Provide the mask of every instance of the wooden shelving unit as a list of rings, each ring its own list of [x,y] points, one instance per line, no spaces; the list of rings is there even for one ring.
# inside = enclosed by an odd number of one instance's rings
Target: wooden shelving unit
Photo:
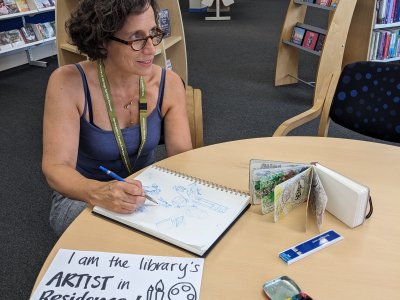
[[[178,0],[159,0],[158,4],[160,8],[167,8],[169,12],[171,27],[171,36],[164,39],[161,44],[157,46],[157,50],[155,60],[155,64],[163,67],[167,67],[167,61],[171,61],[172,69],[188,84],[187,58],[186,53],[186,48],[184,30],[181,17],[181,13]],[[56,19],[57,39],[58,61],[60,66],[67,64],[75,63],[87,59],[86,55],[78,51],[75,46],[73,46],[69,43],[67,34],[65,30],[65,23],[72,11],[80,1],[76,0],[61,0],[56,2]]]
[[[289,4],[280,39],[276,66],[275,83],[276,86],[291,84],[301,81],[298,75],[299,55],[299,51],[305,51],[320,57],[315,81],[314,102],[317,96],[323,94],[327,89],[326,78],[331,78],[330,84],[335,84],[334,81],[338,79],[341,69],[346,40],[350,24],[357,0],[345,0],[337,1],[335,6],[328,7],[306,2],[299,0],[292,0]],[[316,32],[326,34],[324,44],[321,51],[314,51],[292,43],[290,41],[292,35],[293,29],[296,24]],[[326,10],[330,11],[328,26],[326,29],[313,27],[304,23],[305,18],[308,8]]]
[[[343,65],[345,65],[357,61],[366,61],[371,59],[371,51],[372,35],[375,30],[398,28],[400,27],[400,22],[384,24],[376,24],[377,17],[377,13],[376,9],[377,5],[377,0],[359,0],[356,5],[349,31],[349,37],[347,41],[343,61]],[[400,60],[400,56],[395,58],[381,60],[383,61],[396,61]]]

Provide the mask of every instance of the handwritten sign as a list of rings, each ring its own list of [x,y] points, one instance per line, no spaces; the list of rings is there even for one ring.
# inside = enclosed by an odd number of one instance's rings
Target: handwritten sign
[[[154,256],[86,251],[60,249],[54,259],[30,300],[177,300],[181,299],[188,300],[198,300],[199,298],[204,259],[198,258],[189,258]]]

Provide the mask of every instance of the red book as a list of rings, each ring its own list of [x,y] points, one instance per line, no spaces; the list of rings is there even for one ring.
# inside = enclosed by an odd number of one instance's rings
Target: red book
[[[391,37],[391,34],[387,32],[386,35],[385,44],[384,48],[383,59],[387,59],[388,58],[388,54]]]
[[[315,3],[316,4],[324,6],[330,6],[331,2],[331,0],[316,0]]]
[[[304,37],[303,41],[302,46],[309,49],[314,50],[315,47],[318,39],[319,34],[315,32],[307,30]]]

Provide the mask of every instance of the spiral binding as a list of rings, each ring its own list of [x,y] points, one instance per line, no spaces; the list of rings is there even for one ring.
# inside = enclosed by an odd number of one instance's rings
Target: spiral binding
[[[244,191],[236,189],[230,188],[226,186],[214,183],[197,177],[191,176],[187,174],[175,171],[158,165],[154,165],[155,168],[163,172],[165,172],[173,175],[177,177],[187,179],[205,186],[213,188],[217,190],[224,191],[236,195],[246,196],[250,196],[249,192]]]

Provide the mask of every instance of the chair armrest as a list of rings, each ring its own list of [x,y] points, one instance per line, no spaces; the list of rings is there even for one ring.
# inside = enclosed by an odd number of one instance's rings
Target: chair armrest
[[[327,97],[330,98],[333,96],[333,92],[336,86],[337,81],[333,80],[333,73],[323,79],[323,86],[327,88],[322,89],[320,95],[315,99],[314,104],[310,109],[291,118],[283,122],[274,132],[273,137],[280,136],[284,136],[294,129],[320,116],[323,110],[325,104],[329,104],[330,107],[330,101],[326,101]],[[324,109],[324,113],[329,113],[329,106]],[[328,123],[324,122],[324,126]]]
[[[291,118],[283,122],[276,130],[273,135],[274,137],[279,136],[284,136],[294,129],[316,118],[321,114],[322,108],[322,104],[318,104],[320,105],[315,105],[311,108],[310,109]]]
[[[186,101],[187,111],[190,129],[193,149],[198,148],[204,146],[203,139],[203,128],[202,105],[202,95],[200,89],[193,89],[189,84],[186,88]]]

